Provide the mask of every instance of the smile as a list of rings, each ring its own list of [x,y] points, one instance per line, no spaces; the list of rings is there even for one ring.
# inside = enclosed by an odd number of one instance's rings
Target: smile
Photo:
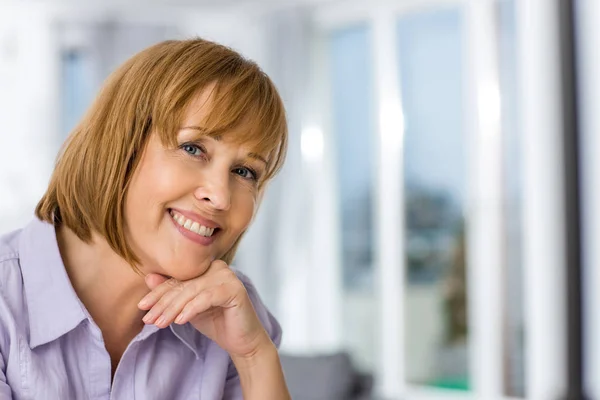
[[[207,237],[211,237],[215,232],[215,228],[212,228],[202,225],[198,222],[192,220],[173,210],[170,210],[169,212],[174,221],[180,226],[185,229],[201,236]]]

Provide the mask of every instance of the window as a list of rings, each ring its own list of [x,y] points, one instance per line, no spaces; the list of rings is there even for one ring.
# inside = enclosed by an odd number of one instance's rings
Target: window
[[[61,93],[62,99],[61,130],[65,138],[76,125],[82,117],[90,103],[92,98],[93,90],[91,86],[94,80],[91,74],[90,62],[83,49],[73,49],[64,49],[61,59]]]
[[[406,261],[407,270],[405,323],[406,379],[411,383],[444,388],[468,389],[468,351],[465,231],[464,221],[466,189],[466,139],[464,129],[463,112],[463,25],[461,9],[452,8],[407,14],[398,19],[397,32],[400,82],[405,121],[404,170]]]
[[[373,125],[371,117],[372,67],[369,29],[364,26],[357,26],[332,31],[329,38],[330,66],[334,138],[336,153],[336,169],[339,185],[339,204],[341,227],[342,257],[342,266],[344,285],[344,315],[343,322],[346,344],[353,354],[357,365],[364,369],[373,369],[375,352],[374,343],[375,310],[376,305],[373,293],[372,188],[374,162],[372,153]]]
[[[519,106],[517,92],[516,36],[515,27],[515,9],[513,0],[502,0],[498,3],[499,41],[499,74],[502,105],[503,171],[504,185],[503,217],[504,225],[504,315],[504,370],[505,394],[514,397],[525,397],[524,339],[525,335],[525,326],[523,296],[522,235],[522,200],[521,179],[522,173],[518,113]]]

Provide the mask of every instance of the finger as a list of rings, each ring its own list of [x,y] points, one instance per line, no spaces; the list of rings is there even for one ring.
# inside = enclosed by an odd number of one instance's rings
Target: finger
[[[211,264],[209,268],[209,269],[216,270],[229,269],[229,267],[227,263],[221,260],[214,260]]]
[[[188,322],[198,315],[203,313],[214,307],[229,308],[234,307],[238,305],[238,300],[240,296],[241,290],[245,290],[241,282],[232,281],[222,285],[215,286],[200,293],[183,307],[183,309],[174,321],[178,324],[184,324]]]
[[[157,320],[156,325],[160,327],[166,326],[173,322],[187,304],[198,295],[203,292],[219,286],[225,285],[231,282],[239,281],[234,272],[227,268],[224,268],[213,272],[210,276],[203,276],[191,281],[184,282],[184,287],[175,298],[170,298],[170,303],[162,311],[162,316]]]
[[[192,284],[186,284],[180,292],[172,291],[167,293],[152,309],[149,313],[152,313],[152,316],[148,318],[148,323],[153,323],[160,328],[164,328],[174,322],[175,318],[180,314],[185,305],[197,296],[198,292]],[[156,318],[156,320],[151,322],[151,318]]]
[[[144,310],[148,310],[154,306],[160,299],[163,295],[173,288],[178,287],[181,283],[176,280],[171,278],[161,283],[153,288],[138,304],[138,308]],[[151,285],[157,282],[158,278],[148,276],[148,282],[149,280]]]
[[[144,278],[147,285],[152,291],[142,299],[138,305],[139,309],[147,310],[153,306],[158,300],[169,288],[165,288],[165,285],[168,285],[171,280],[171,283],[178,282],[172,278],[170,279],[162,275],[154,273],[150,273]],[[227,270],[232,272],[224,261],[220,260],[216,260],[211,263],[208,271],[197,279],[205,278],[209,277],[217,271],[223,270]],[[212,274],[207,273],[212,270]],[[193,281],[191,280],[186,282]]]
[[[145,280],[146,283],[148,287],[152,290],[169,279],[169,278],[159,274],[153,273],[146,275]]]
[[[168,325],[169,324],[164,324],[164,318],[161,318],[165,309],[173,302],[173,300],[179,296],[179,294],[185,290],[185,284],[183,283],[177,282],[172,284],[168,283],[173,287],[169,290],[160,297],[143,318],[144,323],[149,324],[156,324],[157,326],[161,325],[161,327]]]

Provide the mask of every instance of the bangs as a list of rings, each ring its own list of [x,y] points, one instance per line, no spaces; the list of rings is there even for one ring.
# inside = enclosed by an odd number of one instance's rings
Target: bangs
[[[179,106],[167,115],[163,115],[171,121],[156,124],[168,129],[158,129],[163,142],[175,146],[177,133],[180,129],[187,108],[194,98],[201,91],[213,86],[210,98],[211,106],[202,123],[202,130],[197,137],[209,136],[217,139],[226,135],[233,143],[247,145],[251,152],[266,158],[267,168],[263,181],[268,181],[278,173],[284,162],[287,145],[287,123],[283,103],[275,87],[268,77],[255,65],[246,63],[235,66],[229,66],[230,71],[211,82],[205,82],[192,93],[187,92],[184,98],[178,100]]]
[[[222,136],[235,131],[235,136],[229,135],[234,143],[247,145],[253,153],[263,156],[267,161],[267,180],[275,175],[282,166],[284,155],[282,150],[286,148],[287,134],[287,128],[283,104],[277,92],[263,72],[246,77],[240,77],[237,81],[218,83],[215,87],[213,94],[212,106],[204,122],[208,135],[214,137]]]
[[[250,151],[267,159],[267,168],[258,185],[261,189],[281,169],[287,150],[288,134],[283,103],[273,83],[254,62],[245,58],[230,48],[199,38],[184,40],[174,40],[158,43],[134,55],[111,74],[83,119],[71,133],[60,153],[47,190],[37,205],[35,213],[38,218],[56,226],[63,225],[69,228],[84,242],[90,243],[94,231],[104,238],[112,249],[136,270],[140,261],[127,240],[124,212],[124,204],[132,179],[151,134],[156,134],[165,146],[177,146],[177,134],[181,130],[187,110],[197,95],[208,88],[212,88],[210,109],[201,124],[203,131],[199,134],[217,137],[227,135],[228,139],[248,147]],[[230,263],[235,253],[239,239],[222,259]]]

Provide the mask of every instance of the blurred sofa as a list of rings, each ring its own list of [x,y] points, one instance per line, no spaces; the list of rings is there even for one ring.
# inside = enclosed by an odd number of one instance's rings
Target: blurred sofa
[[[373,400],[372,393],[373,380],[372,376],[358,372],[354,367],[348,354],[344,352],[339,353],[307,356],[282,354],[281,359],[287,383],[293,400]]]

